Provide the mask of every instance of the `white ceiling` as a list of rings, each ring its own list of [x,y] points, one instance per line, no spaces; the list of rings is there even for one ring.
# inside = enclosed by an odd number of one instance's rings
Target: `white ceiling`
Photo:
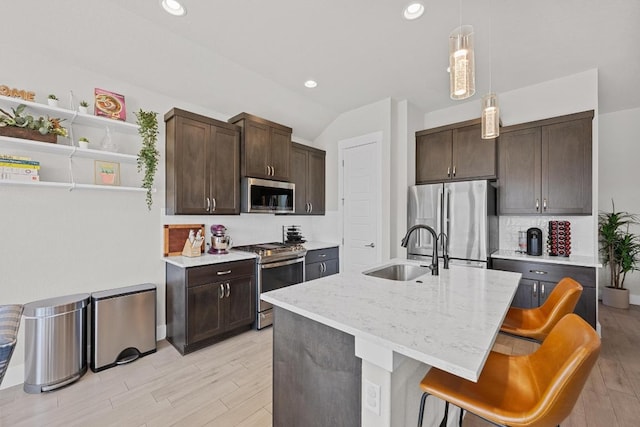
[[[54,2],[24,0],[3,4],[4,16],[17,16],[27,10],[34,25],[55,22],[55,27],[39,34],[41,46],[50,47],[72,44],[84,26],[93,48],[68,49],[68,59],[91,69],[104,69],[105,55],[124,65],[109,72],[111,76],[230,115],[246,110],[293,127],[295,134],[312,141],[338,114],[384,98],[407,99],[425,112],[455,105],[448,95],[448,34],[461,22],[458,0],[425,0],[426,14],[412,23],[402,18],[402,10],[409,0],[182,0],[189,14],[178,19],[163,12],[159,0],[61,0]],[[489,90],[489,69],[491,64],[493,90],[498,93],[595,68],[599,69],[599,113],[640,107],[640,56],[637,45],[640,40],[640,0],[462,0],[462,21],[475,27],[477,93],[471,100],[478,103],[481,96]],[[311,91],[302,85],[309,77],[318,80],[319,86]],[[10,32],[0,30],[4,43]]]

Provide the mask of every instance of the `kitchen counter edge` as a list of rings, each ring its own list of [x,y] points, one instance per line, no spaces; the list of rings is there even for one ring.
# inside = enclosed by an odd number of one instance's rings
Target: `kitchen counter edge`
[[[327,249],[341,246],[337,243],[323,242],[315,241],[308,241],[304,243],[303,244],[303,245],[307,251],[312,251],[314,250]]]
[[[598,260],[593,257],[588,256],[572,255],[568,257],[550,256],[545,254],[540,256],[533,256],[517,252],[513,250],[499,250],[491,254],[491,258],[496,259],[504,259],[522,261],[554,264],[569,265],[587,267],[601,268],[602,264]]]
[[[245,260],[255,259],[256,255],[248,252],[236,251],[231,250],[228,254],[220,254],[214,255],[205,253],[199,257],[193,257],[177,256],[163,257],[162,260],[167,263],[183,268],[195,267],[209,265]]]

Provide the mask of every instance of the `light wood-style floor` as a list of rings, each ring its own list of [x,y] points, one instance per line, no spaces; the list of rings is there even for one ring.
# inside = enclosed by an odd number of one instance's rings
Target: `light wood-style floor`
[[[183,357],[164,340],[159,343],[157,353],[145,357],[131,364],[109,369],[95,374],[90,371],[78,382],[58,391],[37,395],[26,394],[17,386],[0,391],[0,426],[173,426],[271,426],[272,329],[251,331]],[[640,307],[634,306],[629,310],[613,309],[600,305],[600,314],[603,336],[601,356],[570,418],[563,423],[563,427],[630,427],[640,425]],[[518,354],[534,351],[536,344],[499,335],[495,347],[497,351]],[[467,415],[464,422],[465,427],[490,425],[475,417]]]

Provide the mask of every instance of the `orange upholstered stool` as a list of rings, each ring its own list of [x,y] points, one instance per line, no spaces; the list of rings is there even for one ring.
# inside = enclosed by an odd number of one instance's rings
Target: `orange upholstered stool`
[[[559,425],[571,412],[598,357],[600,349],[600,338],[591,326],[575,314],[568,314],[560,320],[535,352],[525,355],[510,356],[495,352],[490,353],[477,383],[472,382],[432,367],[419,385],[423,391],[418,424],[421,427],[426,397],[432,395],[446,401],[445,418],[449,403],[475,414],[494,424],[508,426],[548,426]],[[441,425],[447,425],[445,419]]]
[[[500,330],[501,332],[542,342],[559,320],[563,318],[565,315],[573,312],[580,297],[583,289],[581,285],[573,279],[566,277],[561,280],[555,287],[544,303],[539,307],[529,309],[525,309],[513,307],[509,309]]]

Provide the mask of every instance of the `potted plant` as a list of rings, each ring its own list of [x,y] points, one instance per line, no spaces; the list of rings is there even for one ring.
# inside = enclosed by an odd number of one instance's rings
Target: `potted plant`
[[[12,137],[53,143],[57,143],[57,136],[67,137],[67,130],[60,125],[63,119],[47,117],[35,117],[25,113],[26,105],[20,104],[17,108],[12,108],[10,113],[0,108],[0,135]]]
[[[88,106],[89,106],[88,102],[83,100],[84,101],[81,101],[78,108],[80,113],[84,114],[88,114]]]
[[[605,266],[609,265],[610,273],[610,284],[603,288],[603,304],[618,308],[629,308],[629,290],[624,288],[624,283],[627,273],[639,269],[640,251],[640,242],[638,236],[629,231],[629,227],[638,223],[638,216],[623,211],[617,212],[612,200],[612,211],[599,213],[599,224],[600,252]]]
[[[78,141],[79,147],[84,149],[88,148],[89,143],[90,141],[85,137],[80,137]]]
[[[141,109],[135,113],[137,119],[137,123],[139,127],[138,132],[142,139],[142,146],[138,155],[137,162],[137,166],[138,172],[145,170],[141,186],[147,190],[146,199],[147,206],[149,210],[151,209],[154,177],[156,172],[160,154],[156,147],[158,135],[158,128],[157,113],[152,111],[146,112]]]
[[[54,94],[49,94],[48,97],[47,101],[49,106],[56,107],[58,107],[58,99],[56,95]]]

